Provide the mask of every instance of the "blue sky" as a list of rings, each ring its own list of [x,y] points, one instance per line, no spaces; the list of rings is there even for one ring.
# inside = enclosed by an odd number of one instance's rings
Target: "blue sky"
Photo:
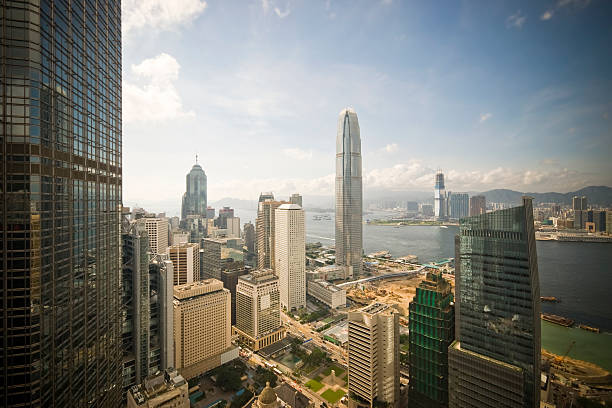
[[[481,191],[493,188],[510,188],[522,191],[570,191],[588,185],[612,185],[612,2],[604,0],[506,1],[299,1],[295,0],[205,1],[123,0],[123,143],[124,203],[153,206],[169,202],[180,203],[186,176],[198,153],[208,177],[209,201],[230,197],[255,200],[260,190],[271,190],[282,196],[296,191],[308,195],[333,195],[335,132],[338,112],[347,105],[356,108],[361,128],[365,195],[370,191],[420,191],[432,189],[434,169],[441,168],[447,175],[447,190]]]

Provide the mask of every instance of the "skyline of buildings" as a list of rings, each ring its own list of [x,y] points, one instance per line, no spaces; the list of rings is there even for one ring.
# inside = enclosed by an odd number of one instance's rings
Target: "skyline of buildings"
[[[356,112],[351,108],[345,108],[340,113],[338,119],[336,143],[335,209],[335,240],[336,264],[345,268],[345,277],[352,277],[361,274],[362,268],[363,240],[362,235],[363,226],[362,219],[363,215],[361,142],[359,125]]]

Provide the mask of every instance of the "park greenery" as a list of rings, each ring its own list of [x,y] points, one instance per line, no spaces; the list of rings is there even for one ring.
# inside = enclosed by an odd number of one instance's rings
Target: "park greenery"
[[[212,371],[212,375],[216,375],[216,385],[224,391],[238,391],[242,386],[242,382],[241,378],[244,374],[246,370],[246,365],[241,360],[237,359],[231,362],[217,368]]]
[[[271,370],[260,366],[258,366],[255,373],[254,380],[258,388],[266,386],[266,382],[269,382],[271,387],[275,387],[277,383],[277,377],[275,373]]]

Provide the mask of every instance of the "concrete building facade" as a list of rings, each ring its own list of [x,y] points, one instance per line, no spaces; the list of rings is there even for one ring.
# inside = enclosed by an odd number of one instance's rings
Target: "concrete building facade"
[[[174,317],[174,356],[175,366],[186,379],[192,378],[227,362],[237,357],[237,350],[231,346],[231,296],[229,290],[225,289],[221,281],[214,279],[206,279],[197,282],[174,286],[174,299],[173,303]]]
[[[303,210],[298,204],[284,204],[275,209],[275,272],[279,278],[281,307],[289,311],[299,309],[306,306],[306,276],[305,265],[306,261],[305,250],[305,223]]]
[[[254,351],[270,345],[284,338],[285,332],[281,322],[280,311],[280,301],[279,280],[272,269],[264,269],[255,271],[239,277],[236,292],[236,324],[233,332],[238,335],[241,341]]]
[[[256,243],[257,261],[257,267],[260,269],[270,268],[275,269],[274,263],[276,259],[274,255],[275,245],[275,210],[280,206],[287,202],[270,200],[271,193],[266,194],[262,193],[258,206],[258,212],[256,222],[256,231],[257,239]]]
[[[346,290],[332,284],[322,279],[316,279],[307,281],[307,294],[313,297],[324,304],[328,307],[334,309],[346,306]]]
[[[174,281],[174,285],[182,285],[200,280],[200,264],[199,244],[195,243],[182,243],[184,244],[174,245],[167,248],[167,254],[173,265]]]
[[[165,254],[169,244],[168,238],[169,232],[169,226],[168,219],[164,218],[155,218],[145,217],[140,219],[136,222],[143,224],[146,230],[149,238],[149,246],[152,254]]]
[[[477,195],[478,196],[473,196],[469,198],[469,216],[474,216],[486,213],[486,200],[485,196]]]
[[[348,313],[349,333],[348,350],[348,383],[349,397],[354,406],[374,407],[377,402],[387,403],[390,407],[399,408],[400,398],[399,345],[399,315],[391,307],[379,303],[375,303],[359,310]]]
[[[362,186],[362,164],[360,130],[356,112],[351,108],[346,108],[341,111],[338,118],[336,142],[336,168],[335,191],[335,241],[336,261],[338,265],[346,267],[346,276],[350,277],[360,274],[362,269],[363,236],[362,213],[363,209]]]

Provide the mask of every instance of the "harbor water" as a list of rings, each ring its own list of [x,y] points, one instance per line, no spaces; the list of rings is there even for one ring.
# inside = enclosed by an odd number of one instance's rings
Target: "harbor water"
[[[542,311],[570,318],[580,323],[600,328],[602,333],[593,333],[577,328],[567,328],[546,322],[542,322],[542,348],[556,354],[565,354],[572,340],[577,342],[569,353],[570,357],[595,363],[612,372],[612,244],[546,241],[537,241],[541,296],[553,296],[560,300],[556,303],[542,302]],[[364,253],[386,250],[394,256],[417,255],[420,262],[430,262],[454,256],[454,237],[458,232],[458,227],[422,226],[394,226],[363,224]],[[320,218],[321,213],[306,213],[306,242],[320,242],[324,245],[334,245],[334,213],[326,213],[329,217]],[[235,210],[242,221],[254,221],[256,211]],[[375,219],[389,213],[365,214],[364,219]]]

